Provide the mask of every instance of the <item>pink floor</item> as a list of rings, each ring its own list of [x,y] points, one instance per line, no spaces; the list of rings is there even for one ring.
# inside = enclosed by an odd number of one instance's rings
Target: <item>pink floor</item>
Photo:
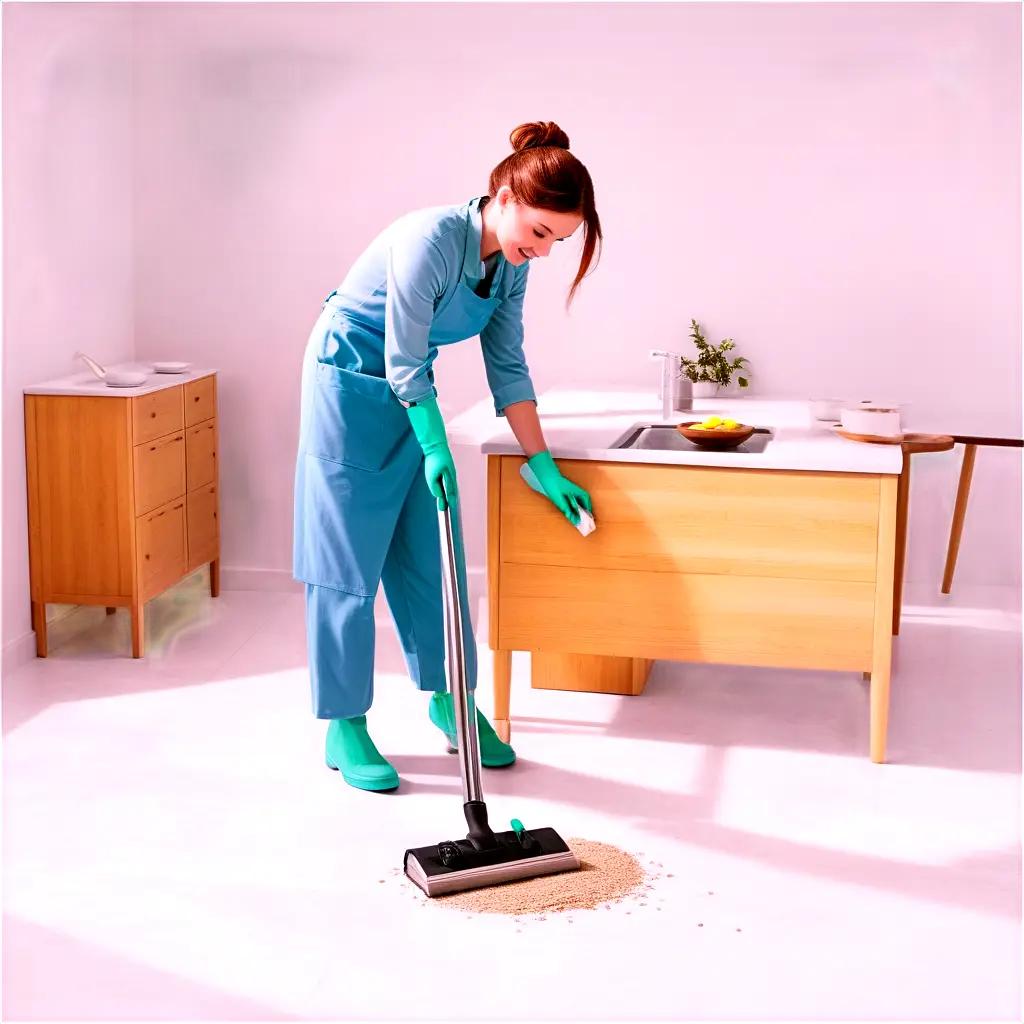
[[[493,821],[555,826],[562,834],[608,841],[662,867],[646,901],[540,920],[468,915],[421,900],[396,871],[403,850],[460,833],[458,765],[426,718],[426,698],[411,688],[387,618],[378,629],[378,695],[369,717],[372,733],[404,780],[395,795],[358,793],[322,765],[323,726],[310,715],[301,596],[229,591],[213,602],[196,575],[149,606],[147,659],[130,660],[127,616],[80,611],[52,627],[53,653],[4,678],[4,1019],[498,1019],[1019,1020],[1021,645],[1018,595],[1009,588],[908,589],[903,630],[896,642],[888,766],[867,760],[867,687],[859,675],[658,663],[642,698],[530,691],[527,656],[514,656],[515,768],[484,774]],[[489,659],[482,643],[482,678],[489,679]]]

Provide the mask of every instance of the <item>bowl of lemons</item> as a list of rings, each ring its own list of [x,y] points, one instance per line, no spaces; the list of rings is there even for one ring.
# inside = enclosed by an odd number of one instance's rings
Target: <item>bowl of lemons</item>
[[[732,419],[711,415],[700,421],[689,421],[678,424],[676,429],[688,440],[703,447],[721,450],[735,447],[747,440],[754,433],[755,427],[742,424]]]

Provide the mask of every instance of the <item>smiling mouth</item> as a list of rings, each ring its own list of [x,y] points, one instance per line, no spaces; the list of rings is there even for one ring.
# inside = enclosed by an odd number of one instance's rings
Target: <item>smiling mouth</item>
[[[533,258],[535,258],[530,256],[521,248],[519,250],[520,254],[524,256],[524,258],[528,259],[529,260]]]

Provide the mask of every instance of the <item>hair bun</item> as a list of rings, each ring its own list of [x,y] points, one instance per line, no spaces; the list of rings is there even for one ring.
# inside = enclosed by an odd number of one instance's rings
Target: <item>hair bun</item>
[[[526,149],[546,146],[560,148],[568,150],[570,146],[569,137],[556,123],[548,121],[524,123],[520,125],[511,132],[510,139],[514,151],[518,152]]]

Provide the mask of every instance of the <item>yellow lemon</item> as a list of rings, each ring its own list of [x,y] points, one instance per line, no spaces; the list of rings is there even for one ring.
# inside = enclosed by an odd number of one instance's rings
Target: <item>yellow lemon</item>
[[[703,423],[704,426],[710,428],[714,428],[721,424],[722,420],[720,417],[712,415],[713,416],[706,417]]]
[[[691,424],[687,429],[696,430],[704,430],[705,426],[702,424],[696,423],[698,424]]]
[[[725,429],[736,429],[740,426],[737,421],[731,419],[727,419],[720,425]]]

